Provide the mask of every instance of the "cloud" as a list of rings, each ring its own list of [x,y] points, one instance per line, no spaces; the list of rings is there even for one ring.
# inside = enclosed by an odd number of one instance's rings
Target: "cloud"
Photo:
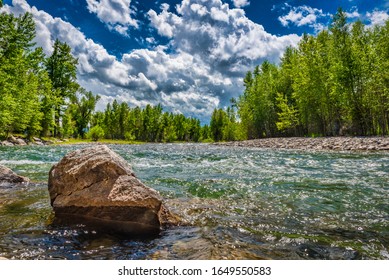
[[[356,18],[362,17],[360,16],[362,15],[358,12],[358,8],[354,6],[354,8],[353,6],[349,12],[345,11],[347,12],[345,12],[347,17],[351,19]]]
[[[317,30],[321,30],[323,27],[323,25],[317,22],[319,21],[317,20],[331,16],[325,13],[320,9],[310,7],[305,5],[296,7],[293,7],[288,4],[284,4],[286,5],[282,10],[289,9],[288,14],[278,17],[278,19],[282,25],[286,27],[292,24],[299,27],[304,26],[309,26]]]
[[[368,12],[366,13],[366,17],[368,18],[372,25],[384,25],[385,23],[389,18],[389,16],[388,11],[385,11],[375,10],[372,12]]]
[[[236,8],[240,8],[245,7],[249,5],[250,5],[250,1],[248,0],[233,0],[233,3]]]
[[[25,0],[13,0],[13,6],[5,6],[5,11],[16,14],[20,14],[26,12],[30,12],[33,16],[36,26],[36,32],[37,36],[35,40],[38,46],[42,46],[44,51],[47,55],[51,54],[54,41],[57,37],[60,41],[65,42],[71,47],[73,55],[78,58],[78,74],[79,80],[86,84],[92,84],[100,81],[99,87],[95,87],[96,93],[100,93],[112,95],[116,93],[108,91],[114,87],[124,88],[128,87],[151,88],[155,86],[143,76],[138,73],[135,75],[129,75],[129,66],[119,60],[114,56],[109,54],[103,46],[86,37],[81,31],[69,23],[59,18],[55,18],[43,11],[39,11],[34,7],[30,7]],[[106,87],[101,87],[102,83]]]
[[[175,54],[170,56],[162,65],[149,56],[148,70],[152,69],[156,65],[162,68],[157,71],[169,74],[163,78],[169,81],[168,85],[162,82],[164,93],[175,92],[195,88],[205,96],[218,97],[221,106],[227,105],[231,97],[242,91],[241,80],[245,72],[266,59],[277,62],[287,46],[296,45],[300,38],[294,34],[278,37],[267,33],[262,26],[253,22],[245,16],[245,12],[240,9],[230,9],[228,5],[219,0],[204,1],[200,0],[183,0],[176,8],[176,12],[165,9],[158,13],[152,9],[148,12],[151,26],[162,36],[170,39],[168,47]],[[180,61],[184,64],[173,63],[172,68],[165,66],[169,61]],[[185,88],[180,88],[180,80],[184,82]],[[159,60],[166,57],[161,54],[157,56]]]
[[[204,122],[208,122],[214,108],[227,106],[231,97],[236,97],[243,92],[243,78],[246,72],[266,60],[277,62],[287,46],[297,44],[300,39],[297,35],[276,36],[268,33],[262,26],[253,22],[245,16],[243,9],[230,9],[228,5],[219,0],[184,0],[173,9],[164,3],[159,11],[150,10],[147,14],[150,20],[150,27],[156,33],[165,38],[166,45],[160,45],[151,37],[144,39],[154,47],[150,49],[135,49],[118,58],[112,55],[101,45],[88,38],[78,29],[71,24],[28,5],[25,0],[13,0],[13,6],[6,6],[8,12],[16,13],[31,12],[36,23],[38,45],[43,47],[46,53],[50,55],[53,42],[56,38],[69,44],[75,57],[79,58],[78,73],[79,83],[87,89],[101,96],[97,108],[101,110],[114,99],[127,103],[131,106],[144,106],[148,104],[156,105],[160,103],[166,110],[200,118]],[[115,22],[106,20],[108,24],[125,24],[126,20],[119,21],[117,17]]]
[[[132,12],[130,8],[131,0],[86,0],[88,9],[90,13],[96,14],[99,19],[108,26],[109,29],[114,30],[119,33],[123,35],[127,35],[128,30],[130,26],[135,28],[139,28],[137,20],[136,20],[131,17]]]
[[[159,16],[154,10],[149,10],[148,15],[152,25],[155,27],[158,26],[157,30],[159,35],[164,36],[170,38],[172,38],[175,31],[173,25],[167,24],[168,21],[171,22],[179,23],[182,19],[175,15],[169,12],[168,11],[167,9],[163,9],[163,10]]]
[[[177,6],[177,14],[164,10],[158,14],[153,10],[148,11],[152,27],[155,28],[160,35],[171,39],[170,43],[170,47],[183,53],[189,53],[208,64],[212,71],[224,74],[242,73],[248,67],[265,59],[277,61],[282,53],[286,46],[295,45],[300,38],[294,34],[278,37],[267,33],[262,26],[253,22],[245,16],[244,10],[238,9],[229,9],[228,4],[224,4],[219,0],[204,1],[200,0],[184,0],[181,4]],[[237,66],[242,66],[239,70]]]

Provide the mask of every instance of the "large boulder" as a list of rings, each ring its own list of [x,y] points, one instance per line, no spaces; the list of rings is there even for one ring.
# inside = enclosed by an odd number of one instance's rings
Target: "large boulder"
[[[29,183],[29,179],[25,177],[20,176],[15,173],[10,169],[4,166],[0,165],[0,187],[8,187],[16,185],[24,184],[28,184]]]
[[[156,233],[165,225],[178,223],[178,219],[166,208],[158,192],[144,185],[134,174],[128,162],[104,145],[97,145],[80,150],[77,150],[69,153],[57,164],[52,167],[49,174],[49,181],[48,185],[51,202],[56,215],[59,219],[105,227],[115,231],[133,234]]]

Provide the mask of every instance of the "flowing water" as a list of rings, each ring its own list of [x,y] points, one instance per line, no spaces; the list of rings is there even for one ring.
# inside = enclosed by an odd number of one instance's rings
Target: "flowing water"
[[[88,228],[80,224],[72,226],[63,226],[53,223],[53,213],[49,203],[47,183],[49,169],[68,152],[82,146],[10,147],[0,147],[0,163],[33,180],[29,186],[4,188],[0,189],[0,256],[16,259],[389,259],[389,153],[336,153],[225,147],[205,144],[149,144],[145,145],[115,145],[109,146],[131,163],[136,174],[145,184],[158,190],[165,197],[169,207],[186,221],[186,226],[169,228],[161,232],[159,236],[146,239],[115,235]]]

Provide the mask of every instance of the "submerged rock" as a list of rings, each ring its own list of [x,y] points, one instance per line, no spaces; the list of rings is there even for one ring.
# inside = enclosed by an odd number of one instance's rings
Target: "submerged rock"
[[[25,177],[17,175],[17,174],[10,169],[4,166],[0,165],[0,187],[7,187],[15,185],[24,184],[25,184],[29,183],[29,179]]]
[[[52,205],[56,215],[59,219],[106,227],[115,231],[133,234],[157,233],[163,225],[178,224],[178,219],[165,207],[158,192],[144,185],[134,174],[128,162],[104,145],[97,145],[92,147],[74,151],[68,154],[57,164],[52,167],[49,174],[49,192]]]

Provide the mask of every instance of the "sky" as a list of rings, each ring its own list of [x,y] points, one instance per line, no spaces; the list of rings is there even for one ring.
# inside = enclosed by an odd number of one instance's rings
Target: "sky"
[[[35,41],[47,55],[51,55],[53,43],[57,38],[71,46],[73,55],[78,59],[78,82],[85,88],[101,96],[96,110],[103,110],[108,103],[114,100],[128,103],[131,107],[161,104],[165,111],[184,114],[188,117],[195,117],[208,124],[212,110],[229,106],[231,97],[237,98],[243,91],[243,79],[247,71],[267,60],[278,64],[285,49],[289,46],[296,46],[304,33],[315,35],[322,30],[327,28],[333,14],[341,7],[347,14],[350,22],[360,19],[368,26],[381,25],[389,18],[389,0],[201,0],[58,0],[54,1],[40,0],[4,0],[3,11],[17,15],[26,12],[32,13],[36,24],[37,35]]]

